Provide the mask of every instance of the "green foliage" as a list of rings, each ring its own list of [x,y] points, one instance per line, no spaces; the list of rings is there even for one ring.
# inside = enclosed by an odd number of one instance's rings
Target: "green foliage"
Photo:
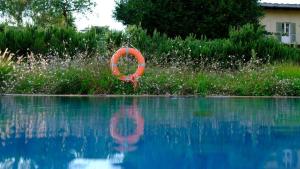
[[[288,96],[300,96],[300,84],[299,65],[281,64],[272,66],[268,65],[254,68],[250,66],[234,72],[219,70],[205,70],[193,71],[188,69],[169,67],[148,66],[144,75],[139,81],[139,88],[135,91],[131,84],[122,82],[115,77],[111,75],[111,70],[107,64],[95,62],[92,58],[91,60],[58,61],[45,66],[38,61],[29,64],[34,66],[28,68],[27,64],[16,65],[16,70],[11,69],[7,83],[14,85],[4,87],[6,93],[15,93],[36,94],[40,93],[47,94],[140,94],[163,95],[229,95],[252,96],[271,96],[275,95]]]
[[[8,49],[17,56],[26,56],[32,52],[35,54],[40,54],[46,57],[57,56],[66,58],[67,57],[73,57],[79,53],[85,53],[89,56],[96,55],[100,50],[99,48],[104,46],[99,45],[100,39],[103,35],[97,32],[95,28],[93,28],[85,32],[78,32],[72,28],[54,27],[50,27],[44,28],[31,26],[23,27],[13,27],[5,25],[0,25],[0,49],[3,50]]]
[[[150,37],[145,29],[135,26],[129,26],[125,32],[117,31],[112,31],[105,27],[93,27],[85,32],[77,32],[74,28],[52,27],[45,28],[29,26],[25,27],[12,27],[5,25],[0,25],[0,49],[4,50],[7,48],[18,56],[25,56],[31,53],[40,54],[44,57],[50,58],[54,58],[58,56],[62,58],[73,58],[79,54],[83,54],[89,57],[101,55],[101,58],[110,58],[117,49],[129,43],[141,51],[146,58],[147,62],[160,64],[161,65],[166,64],[186,66],[196,68],[208,67],[221,68],[230,68],[237,69],[253,61],[259,64],[286,60],[294,62],[300,62],[300,50],[283,45],[274,38],[265,36],[264,31],[261,27],[257,27],[250,24],[247,24],[239,28],[231,28],[228,39],[222,39],[208,40],[204,37],[197,39],[192,35],[183,39],[179,37],[174,38],[170,38],[166,35],[155,31]]]
[[[175,38],[168,38],[166,35],[154,32],[152,36],[147,35],[147,32],[140,27],[132,26],[127,29],[125,36],[131,37],[131,44],[142,51],[147,59],[153,62],[175,64],[173,63],[187,64],[194,67],[198,67],[202,65],[209,66],[215,66],[218,68],[237,68],[250,62],[254,59],[259,64],[271,62],[288,60],[296,62],[300,62],[300,53],[299,49],[293,48],[283,45],[274,38],[265,36],[264,31],[261,27],[257,27],[250,24],[246,24],[240,28],[231,28],[228,39],[207,40],[206,38],[196,39],[193,35],[183,39],[179,37]]]
[[[118,0],[114,13],[114,17],[126,25],[139,25],[143,28],[148,30],[151,35],[154,29],[171,37],[181,36],[185,38],[191,33],[195,34],[198,39],[203,35],[209,38],[223,38],[228,36],[228,31],[231,26],[239,27],[247,23],[250,23],[258,25],[259,17],[262,16],[262,11],[257,0],[217,0],[213,1],[201,0],[165,0],[161,1],[153,0]]]
[[[50,0],[52,1],[44,0],[0,0],[0,11],[3,15],[13,19],[12,23],[19,25],[25,24],[23,23],[24,17],[30,18],[35,26],[60,26],[65,27],[70,26],[74,26],[74,19],[75,21],[74,12],[83,14],[91,11],[92,7],[96,4],[91,0],[67,0],[69,1],[61,0]]]
[[[0,92],[1,94],[4,90],[4,89],[8,87],[8,83],[11,79],[13,75],[12,74],[12,73],[14,69],[12,61],[11,62],[12,55],[9,55],[6,50],[4,53],[1,53],[0,51]]]
[[[95,6],[95,2],[91,0],[71,0],[65,1],[61,0],[57,0],[45,1],[39,0],[37,1],[32,1],[30,11],[31,9],[32,13],[31,17],[35,25],[42,26],[53,26],[53,25],[66,27],[67,26],[74,26],[74,22],[75,18],[74,16],[74,12],[83,14],[87,12],[91,12],[92,7]]]
[[[277,66],[275,70],[276,74],[279,78],[300,78],[300,67],[298,65],[292,64],[282,64],[278,66]]]
[[[11,18],[10,22],[11,22],[14,24],[21,25],[23,22],[23,18],[29,16],[30,10],[30,5],[32,2],[32,0],[0,0],[0,11],[2,14],[2,16],[7,16]]]

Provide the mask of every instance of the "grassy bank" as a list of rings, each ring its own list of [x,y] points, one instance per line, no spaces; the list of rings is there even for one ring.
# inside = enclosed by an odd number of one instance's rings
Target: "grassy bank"
[[[7,49],[16,55],[11,55],[7,52],[0,54],[0,93],[33,94],[118,94],[185,95],[228,95],[251,96],[271,96],[275,95],[290,96],[300,96],[300,49],[284,45],[272,37],[267,36],[262,28],[247,24],[238,29],[231,28],[228,39],[208,39],[204,37],[197,39],[192,35],[184,39],[179,37],[170,38],[155,31],[149,35],[147,31],[135,26],[128,27],[125,32],[113,31],[103,28],[93,28],[82,33],[70,28],[66,29],[53,27],[48,28],[26,27],[11,27],[0,24],[0,50]],[[131,84],[121,82],[116,77],[112,76],[109,66],[109,61],[114,52],[128,41],[144,54],[147,64],[145,75],[140,80],[138,89],[134,90]],[[136,64],[127,65],[125,60],[120,72],[134,72]]]
[[[173,66],[164,67],[156,65],[148,65],[145,74],[139,81],[139,87],[135,92],[130,84],[121,82],[115,77],[111,75],[111,71],[106,61],[102,61],[98,58],[93,59],[55,60],[48,62],[42,59],[32,59],[26,62],[14,63],[7,61],[2,61],[0,68],[1,79],[0,84],[3,93],[34,94],[140,94],[163,95],[169,94],[184,95],[228,95],[251,96],[272,96],[276,95],[287,96],[300,96],[300,66],[295,64],[290,64],[256,65],[252,63],[237,70],[218,70],[201,68],[197,69],[189,69],[187,65],[185,68]]]

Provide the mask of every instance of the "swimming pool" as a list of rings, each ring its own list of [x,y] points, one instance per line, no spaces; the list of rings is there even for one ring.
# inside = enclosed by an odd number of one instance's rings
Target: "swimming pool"
[[[246,98],[211,98],[189,97],[68,97],[0,96],[0,169],[16,168],[21,169],[37,168],[48,169],[165,169],[257,169],[300,168],[300,99]]]

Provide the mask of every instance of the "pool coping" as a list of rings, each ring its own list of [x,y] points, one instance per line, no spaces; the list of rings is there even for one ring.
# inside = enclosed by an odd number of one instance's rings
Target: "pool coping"
[[[231,96],[213,95],[206,96],[196,95],[108,95],[104,94],[96,95],[61,95],[43,94],[0,94],[0,98],[2,96],[13,96],[32,97],[104,97],[112,98],[115,97],[141,97],[139,98],[146,97],[167,97],[165,98],[172,97],[193,97],[212,98],[272,98],[276,99],[276,98],[280,99],[287,98],[291,98],[300,99],[300,96]]]

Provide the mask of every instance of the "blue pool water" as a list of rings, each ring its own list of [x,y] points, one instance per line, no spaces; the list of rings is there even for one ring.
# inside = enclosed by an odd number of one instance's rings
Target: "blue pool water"
[[[42,97],[0,96],[0,169],[122,169],[263,169],[300,168],[300,99],[209,98],[185,97],[151,97],[131,98],[119,97]]]

